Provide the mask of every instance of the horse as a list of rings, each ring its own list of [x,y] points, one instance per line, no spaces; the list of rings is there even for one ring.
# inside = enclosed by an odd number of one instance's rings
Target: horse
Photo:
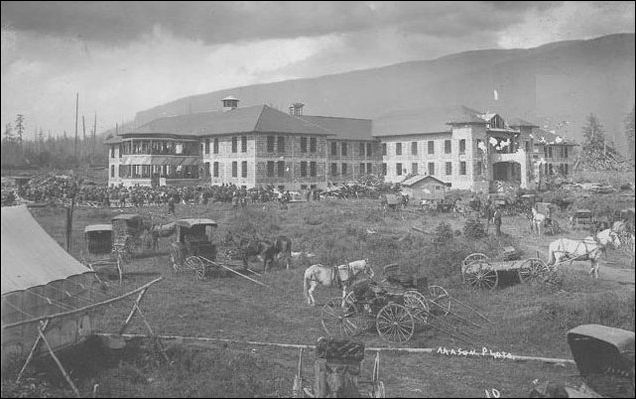
[[[289,269],[291,259],[292,241],[287,237],[282,235],[277,237],[272,241],[256,237],[257,236],[247,237],[239,237],[238,243],[234,233],[228,232],[225,239],[226,244],[232,243],[238,246],[240,253],[240,257],[246,270],[248,267],[248,261],[250,257],[255,257],[262,261],[264,271],[267,272],[269,264],[280,259],[281,255],[286,257],[286,268]]]
[[[547,217],[545,214],[539,213],[535,207],[532,207],[531,210],[532,214],[531,229],[532,232],[536,231],[539,236],[541,236],[541,228],[545,223]]]
[[[368,259],[362,259],[342,265],[331,267],[318,264],[312,265],[305,270],[303,281],[303,292],[309,306],[315,306],[315,300],[313,296],[313,292],[319,284],[326,287],[337,285],[342,288],[342,300],[344,305],[345,297],[348,289],[353,283],[359,274],[363,271],[371,280],[374,276],[373,270],[369,265]]]
[[[607,245],[611,244],[614,248],[618,248],[621,244],[617,233],[609,228],[600,232],[595,236],[591,236],[587,237],[582,240],[576,240],[565,238],[558,239],[549,244],[548,263],[549,266],[554,266],[564,261],[570,260],[570,265],[575,259],[580,261],[589,260],[591,263],[591,268],[589,274],[598,279],[598,262]]]
[[[159,239],[169,237],[176,233],[176,224],[173,222],[161,225],[157,224],[145,227],[145,234],[148,240],[149,239],[151,243],[152,249],[156,251],[159,246]]]

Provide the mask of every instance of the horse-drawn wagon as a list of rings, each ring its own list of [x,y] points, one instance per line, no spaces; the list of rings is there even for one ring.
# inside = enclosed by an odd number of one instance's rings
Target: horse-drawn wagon
[[[552,270],[540,259],[534,258],[519,260],[512,260],[494,261],[490,260],[488,256],[482,253],[473,253],[465,258],[462,263],[461,271],[464,284],[476,289],[495,289],[499,284],[504,275],[512,275],[517,277],[520,282],[529,282],[543,280],[550,277]]]
[[[84,246],[81,252],[82,263],[86,264],[88,267],[98,272],[116,267],[120,280],[122,277],[122,272],[120,263],[121,259],[118,259],[118,253],[113,250],[113,229],[111,224],[95,224],[86,226],[84,230]]]
[[[465,305],[451,297],[444,288],[437,286],[429,286],[426,278],[405,275],[395,263],[384,267],[385,279],[378,283],[369,278],[355,283],[345,298],[333,298],[324,305],[322,311],[322,326],[329,336],[355,336],[374,328],[380,337],[389,342],[400,343],[409,341],[418,327],[430,327],[444,332],[458,339],[471,337],[466,331],[458,331],[447,321],[442,320],[445,315],[478,326],[450,310],[452,301]]]
[[[397,211],[401,210],[402,206],[404,202],[403,196],[399,194],[382,194],[380,197],[380,204],[385,214],[388,210]]]
[[[142,241],[141,237],[144,229],[144,225],[142,216],[138,214],[122,214],[114,217],[111,220],[113,236],[113,250],[121,259],[125,263],[129,263],[134,253],[142,248]]]
[[[587,209],[577,209],[573,214],[570,219],[572,229],[580,229],[578,228],[591,229],[595,223],[592,211]]]
[[[209,272],[212,265],[212,261],[216,261],[217,247],[210,241],[211,229],[218,226],[214,220],[202,218],[195,219],[191,218],[189,219],[180,219],[175,221],[176,235],[176,240],[171,244],[170,251],[170,259],[174,272],[193,271],[197,279],[204,279]]]

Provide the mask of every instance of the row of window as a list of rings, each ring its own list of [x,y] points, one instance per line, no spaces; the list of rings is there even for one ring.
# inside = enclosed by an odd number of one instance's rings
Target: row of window
[[[199,170],[197,166],[187,165],[189,166],[157,165],[120,165],[118,176],[121,178],[160,178],[158,177],[174,179],[191,178],[195,179],[199,177]],[[115,165],[111,165],[110,174],[112,179],[116,176]]]
[[[360,163],[359,168],[360,166],[359,173],[364,174],[366,168],[366,174],[371,174],[373,170],[372,163]],[[343,162],[340,167],[340,175],[344,176],[354,172],[349,170],[349,164]],[[330,176],[338,176],[339,172],[338,163],[330,163]]]
[[[452,147],[451,140],[444,140],[444,153],[449,155],[452,151]],[[410,143],[410,155],[418,155],[418,142],[415,141]],[[427,150],[428,154],[435,154],[435,141],[427,141]],[[462,138],[459,142],[459,153],[464,155],[466,148],[466,140]],[[402,143],[398,142],[399,143],[395,143],[395,155],[403,155]],[[382,143],[382,155],[387,155],[387,143]]]
[[[396,163],[395,166],[396,175],[400,176],[406,174],[411,174],[415,175],[419,174],[419,170],[418,163],[411,163],[411,170],[407,171],[404,167],[402,163]],[[459,175],[467,175],[467,165],[465,161],[461,161],[459,164]],[[427,169],[428,175],[435,175],[435,163],[430,161],[427,165]],[[452,175],[452,162],[445,162],[445,175]],[[482,169],[482,161],[476,161],[475,173],[480,176]],[[382,173],[386,176],[388,172],[387,167],[388,167],[386,163],[382,163]]]
[[[551,146],[544,146],[544,156],[546,159],[550,159],[554,158],[559,159],[567,159],[568,157],[568,147],[566,146],[559,146],[555,147]]]
[[[338,142],[332,141],[331,143],[330,154],[333,156],[337,156],[339,155],[344,156],[348,156],[349,143],[345,142],[340,142],[340,154],[338,154]],[[372,143],[359,143],[358,150],[358,156],[362,157],[367,156],[369,157],[373,155]]]

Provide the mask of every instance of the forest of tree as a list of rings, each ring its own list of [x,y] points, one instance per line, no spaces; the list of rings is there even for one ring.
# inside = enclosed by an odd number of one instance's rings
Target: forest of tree
[[[8,123],[5,127],[2,137],[1,156],[1,169],[12,168],[24,168],[69,169],[84,166],[107,166],[107,152],[104,146],[104,137],[96,134],[96,126],[86,126],[86,121],[80,124],[80,132],[76,141],[74,134],[70,135],[65,131],[62,135],[53,136],[50,130],[45,133],[43,128],[36,128],[28,137],[25,128],[25,117],[21,114],[17,114],[14,124]]]

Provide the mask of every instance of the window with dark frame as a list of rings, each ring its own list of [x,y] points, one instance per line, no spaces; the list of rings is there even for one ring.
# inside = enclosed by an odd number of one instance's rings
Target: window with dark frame
[[[317,152],[317,139],[313,137],[309,139],[310,147],[310,152],[313,153]]]
[[[205,146],[204,150],[205,154],[209,154],[210,150],[210,139],[206,139],[205,142]]]
[[[301,161],[300,164],[300,176],[302,177],[306,177],[307,175],[307,162],[305,161]]]
[[[247,143],[248,141],[246,136],[242,136],[241,139],[241,152],[246,153],[247,151]]]
[[[418,151],[417,144],[417,142],[412,142],[411,145],[411,155],[417,155]]]
[[[275,173],[275,162],[273,161],[268,161],[267,164],[267,177],[274,177]]]
[[[387,163],[382,163],[382,173],[385,177],[387,174]]]
[[[348,167],[347,163],[342,163],[341,167],[342,169],[342,176],[347,175],[348,171]]]
[[[232,137],[232,153],[237,153],[238,149],[238,138],[236,137]]]
[[[277,163],[277,167],[278,177],[284,177],[285,175],[285,162],[283,161],[278,161]]]
[[[213,152],[214,154],[218,154],[219,152],[219,139],[217,138],[215,138],[213,142]]]
[[[242,169],[241,173],[243,178],[247,178],[248,172],[248,166],[247,161],[242,161],[242,165],[241,169]]]
[[[360,163],[359,172],[360,176],[361,175],[365,174],[365,163]]]
[[[232,164],[232,177],[238,177],[238,163],[237,161],[233,161]]]
[[[435,173],[435,164],[433,162],[429,162],[428,165],[428,174],[430,175],[434,175]]]
[[[278,147],[277,149],[279,153],[284,153],[285,151],[285,137],[283,136],[278,136],[278,140],[277,145],[278,143]]]
[[[402,164],[400,163],[396,163],[396,175],[401,176],[402,174]]]
[[[466,163],[465,161],[461,161],[460,164],[460,175],[466,175]]]
[[[331,142],[331,155],[337,156],[337,142],[333,141],[335,142]]]
[[[445,140],[444,145],[446,155],[451,153],[451,140]]]
[[[337,163],[331,163],[331,176],[337,176],[338,174],[338,170]]]
[[[428,141],[428,154],[434,154],[434,141]]]
[[[372,155],[372,145],[371,143],[367,143],[367,147],[366,151],[367,153],[367,157],[373,156]]]
[[[317,176],[317,164],[315,161],[311,161],[310,164],[310,176],[313,177]]]
[[[402,143],[396,143],[396,152],[395,150],[396,155],[402,155]]]
[[[372,174],[372,163],[367,163],[367,168],[366,173],[368,174]]]
[[[383,156],[387,155],[387,143],[382,143],[382,154]]]
[[[452,175],[452,162],[446,162],[445,165],[445,171],[446,175]]]
[[[113,165],[111,165],[111,177],[114,178],[115,176],[115,166]]]
[[[271,152],[270,153],[274,152],[275,146],[275,137],[273,136],[267,136],[267,152]]]
[[[300,152],[302,153],[306,153],[307,151],[307,138],[305,137],[301,137],[300,140]]]
[[[219,162],[214,162],[213,165],[213,176],[215,177],[219,177]]]
[[[346,142],[343,142],[341,145],[341,152],[342,156],[347,156],[348,148],[346,147],[348,147]]]
[[[465,154],[466,150],[466,141],[465,139],[461,139],[459,142],[459,153],[461,154]]]
[[[411,170],[411,174],[416,175],[418,174],[418,163],[412,163]]]

